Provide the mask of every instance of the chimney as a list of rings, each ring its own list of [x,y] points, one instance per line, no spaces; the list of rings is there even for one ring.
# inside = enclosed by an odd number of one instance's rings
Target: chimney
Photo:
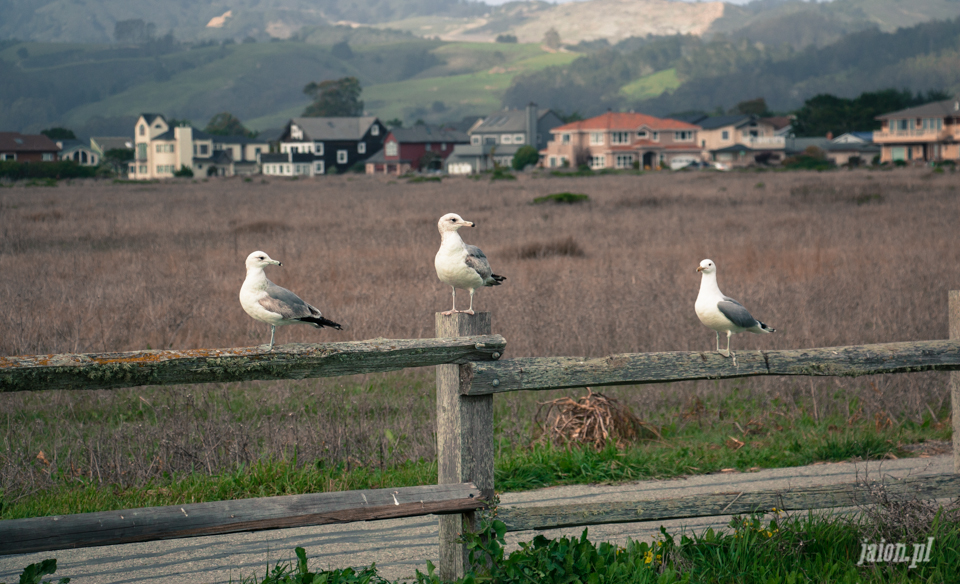
[[[525,110],[526,116],[525,127],[526,125],[526,144],[531,145],[539,150],[540,146],[538,139],[538,107],[536,103],[530,102]]]

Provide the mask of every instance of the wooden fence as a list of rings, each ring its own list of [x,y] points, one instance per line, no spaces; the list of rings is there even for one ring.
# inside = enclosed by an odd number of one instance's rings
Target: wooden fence
[[[466,570],[466,549],[456,541],[464,530],[476,529],[477,513],[494,495],[493,394],[502,392],[761,376],[853,376],[924,371],[950,371],[955,471],[960,474],[960,291],[949,294],[950,340],[928,341],[780,351],[742,351],[727,359],[714,352],[678,352],[615,355],[597,359],[558,357],[499,360],[507,344],[501,336],[491,334],[491,314],[436,316],[437,338],[421,340],[376,340],[346,343],[284,345],[267,354],[256,348],[219,350],[149,351],[87,355],[56,355],[0,358],[0,391],[119,388],[135,386],[257,380],[296,379],[391,371],[409,367],[437,366],[438,485],[230,501],[42,518],[0,521],[0,555],[252,530],[432,514],[440,514],[440,576],[445,579],[456,578]],[[505,509],[499,515],[510,531],[744,513],[775,507],[786,509],[812,509],[869,503],[874,495],[870,485],[840,485],[783,491],[723,494],[664,500]],[[908,479],[886,489],[887,497],[960,497],[960,475]]]

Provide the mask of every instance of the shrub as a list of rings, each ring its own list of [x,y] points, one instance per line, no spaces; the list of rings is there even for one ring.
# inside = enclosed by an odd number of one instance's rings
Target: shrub
[[[15,180],[45,178],[57,179],[72,178],[91,178],[96,175],[97,167],[87,166],[81,166],[72,161],[44,162],[36,162],[28,163],[12,161],[1,161],[0,166],[0,177]]]
[[[564,204],[575,204],[589,201],[589,196],[585,194],[580,194],[568,192],[563,192],[547,195],[542,197],[538,197],[533,200],[533,204],[553,203]]]
[[[520,171],[524,170],[529,165],[534,166],[539,163],[539,153],[536,148],[530,145],[526,145],[519,148],[514,157],[512,163],[513,169]]]
[[[491,180],[516,180],[516,177],[509,172],[498,166],[493,171],[491,175]]]
[[[537,242],[526,244],[517,248],[514,255],[518,259],[541,259],[554,256],[582,257],[586,254],[571,235],[564,239],[560,239],[548,242]]]
[[[173,173],[175,177],[190,178],[195,177],[192,169],[184,165],[178,170]]]

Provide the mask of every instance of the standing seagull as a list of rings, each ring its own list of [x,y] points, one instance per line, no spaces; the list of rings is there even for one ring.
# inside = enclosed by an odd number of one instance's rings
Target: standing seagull
[[[474,223],[463,220],[460,216],[450,212],[439,219],[438,226],[442,239],[440,248],[435,258],[435,267],[440,281],[452,286],[453,306],[451,311],[442,312],[443,315],[450,315],[456,312],[464,312],[473,316],[472,302],[476,289],[485,286],[497,286],[507,278],[493,273],[485,254],[478,247],[465,244],[457,231],[463,226],[474,227]],[[466,311],[456,311],[456,288],[466,289],[470,290],[470,308]]]
[[[326,326],[341,330],[341,325],[322,317],[320,310],[305,302],[294,293],[271,282],[265,275],[264,267],[270,265],[282,266],[281,262],[271,259],[265,252],[257,251],[249,255],[246,261],[246,278],[240,290],[239,298],[242,306],[248,315],[271,326],[271,337],[268,350],[273,350],[275,330],[277,326],[300,323],[308,324],[318,328]]]
[[[701,284],[698,297],[695,304],[695,310],[701,322],[716,332],[717,342],[717,351],[726,357],[730,357],[730,338],[732,334],[748,331],[755,333],[774,333],[774,329],[757,320],[738,302],[732,298],[725,296],[718,287],[716,273],[717,268],[712,260],[704,259],[696,270],[702,273]],[[719,335],[722,331],[727,333],[727,350],[721,350],[719,344]]]

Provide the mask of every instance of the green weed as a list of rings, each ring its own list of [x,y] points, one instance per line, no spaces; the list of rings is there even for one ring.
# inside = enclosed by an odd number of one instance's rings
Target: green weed
[[[533,204],[553,203],[568,204],[575,204],[589,201],[589,196],[585,194],[580,194],[568,192],[562,192],[535,198]]]

